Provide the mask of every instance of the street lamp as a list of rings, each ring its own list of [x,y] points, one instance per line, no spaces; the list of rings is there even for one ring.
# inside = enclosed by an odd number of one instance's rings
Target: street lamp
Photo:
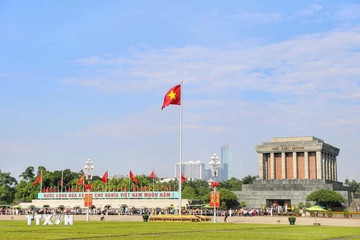
[[[218,156],[214,153],[210,160],[209,164],[212,170],[212,176],[214,177],[214,181],[211,183],[211,187],[212,185],[214,191],[213,195],[214,201],[213,200],[214,206],[214,223],[216,223],[216,187],[219,186],[219,182],[216,182],[216,177],[218,177],[218,170],[216,170],[220,167],[221,163]]]
[[[83,169],[86,180],[91,180],[93,176],[92,173],[94,169],[94,167],[93,163],[90,158],[86,161],[86,164]],[[89,221],[89,194],[87,194],[87,204],[88,202],[87,210],[86,221]],[[87,190],[88,193],[90,190],[89,186],[86,190]]]
[[[94,167],[93,163],[90,158],[86,161],[86,165],[84,167],[84,173],[87,180],[89,179],[91,180],[93,176],[92,173],[94,169]]]

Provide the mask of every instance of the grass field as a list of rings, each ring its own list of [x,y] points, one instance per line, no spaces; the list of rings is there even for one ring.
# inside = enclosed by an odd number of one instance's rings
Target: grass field
[[[28,240],[35,239],[132,239],[154,239],[158,240],[167,239],[183,240],[196,239],[203,239],[205,240],[216,239],[305,239],[310,240],[323,239],[360,239],[360,227],[299,226],[259,224],[208,223],[186,223],[156,222],[91,222],[75,222],[73,226],[38,226],[34,225],[30,226],[26,226],[26,221],[0,221],[0,239],[24,239]]]

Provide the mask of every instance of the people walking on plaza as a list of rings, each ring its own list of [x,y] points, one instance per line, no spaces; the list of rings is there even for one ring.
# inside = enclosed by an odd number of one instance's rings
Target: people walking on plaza
[[[226,210],[224,214],[224,222],[227,222],[228,215],[228,211]]]

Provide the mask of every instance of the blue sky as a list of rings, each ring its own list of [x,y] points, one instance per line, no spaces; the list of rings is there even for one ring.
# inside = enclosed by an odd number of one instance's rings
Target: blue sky
[[[233,174],[239,178],[249,174],[257,175],[257,157],[255,146],[273,137],[290,136],[315,136],[341,149],[338,158],[338,175],[340,182],[346,178],[360,180],[357,169],[360,153],[360,108],[360,3],[356,1],[113,1],[112,1],[0,1],[0,135],[0,169],[18,176],[28,166],[44,166],[50,170],[69,169],[79,171],[89,157],[95,162],[95,174],[101,175],[108,169],[110,176],[128,173],[130,169],[136,174],[149,174],[153,168],[159,177],[174,177],[174,165],[178,160],[178,106],[172,106],[160,111],[164,95],[169,88],[183,81],[183,161],[198,160],[208,163],[213,153],[220,154],[220,145],[231,144],[233,152]]]

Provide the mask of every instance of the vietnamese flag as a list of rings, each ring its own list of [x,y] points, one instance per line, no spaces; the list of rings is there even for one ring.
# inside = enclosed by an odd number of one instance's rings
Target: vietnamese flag
[[[130,169],[130,176],[129,174],[130,178],[131,179],[132,179],[136,185],[138,182],[138,181],[135,176]]]
[[[84,174],[83,174],[80,179],[79,179],[77,183],[79,184],[77,185],[82,185],[84,182]]]
[[[149,177],[152,179],[154,179],[155,176],[154,171],[154,170],[150,173]]]
[[[167,106],[171,104],[176,105],[181,105],[181,84],[180,84],[173,87],[165,94],[164,101],[162,106],[162,110]]]
[[[108,171],[106,171],[103,176],[102,175],[101,181],[106,184],[108,181]]]
[[[181,175],[181,183],[184,183],[186,179],[184,175],[183,174],[182,172]]]
[[[32,184],[35,186],[36,185],[42,181],[42,172]]]

